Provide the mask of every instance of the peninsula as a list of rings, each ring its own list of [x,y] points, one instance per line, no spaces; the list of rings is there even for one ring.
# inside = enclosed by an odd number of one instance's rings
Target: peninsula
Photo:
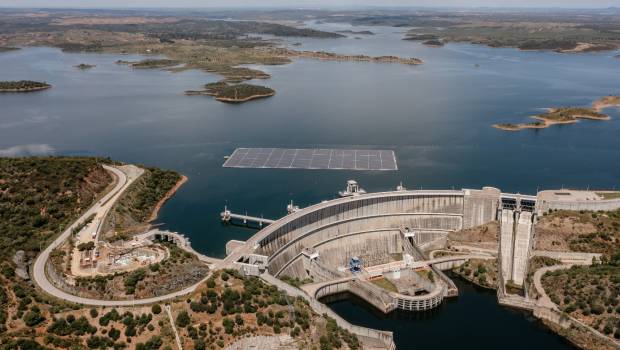
[[[261,279],[244,275],[234,268],[211,269],[202,256],[193,255],[188,241],[177,242],[182,236],[170,232],[156,231],[161,235],[167,234],[165,242],[156,238],[151,243],[144,239],[145,235],[132,236],[130,241],[109,243],[106,233],[144,222],[186,179],[173,171],[114,164],[108,159],[76,157],[35,157],[31,158],[0,158],[0,191],[4,210],[0,211],[0,317],[4,349],[164,349],[188,349],[227,348],[245,348],[259,337],[263,343],[276,344],[281,332],[303,348],[309,348],[317,338],[323,347],[336,348],[345,343],[348,349],[360,349],[363,340],[341,327],[342,322],[319,314],[302,298],[292,296]],[[101,240],[95,244],[90,234],[102,225]],[[109,274],[102,269],[125,266],[126,270]],[[157,253],[156,259],[138,259],[150,251]],[[77,276],[66,276],[65,270],[83,272]],[[62,284],[63,279],[75,279],[75,284]],[[179,291],[191,278],[193,286]],[[131,295],[131,299],[116,299],[122,294]],[[113,251],[113,257],[103,257]],[[70,264],[71,256],[78,259]],[[35,265],[27,268],[34,258]],[[87,256],[99,258],[88,261]],[[37,289],[29,279],[34,278]],[[42,253],[41,247],[50,244]]]
[[[290,57],[307,58],[334,61],[351,61],[364,62],[387,63],[395,63],[409,65],[419,65],[423,63],[422,60],[414,57],[408,58],[404,58],[396,56],[381,56],[353,55],[347,55],[321,51],[305,51],[285,50],[285,54]]]
[[[186,91],[185,94],[189,96],[202,95],[212,96],[218,101],[230,103],[241,103],[256,99],[270,97],[275,95],[275,91],[270,88],[262,86],[242,83],[243,84],[230,84],[225,81],[218,81],[220,82],[210,83],[205,85],[203,91]]]
[[[43,90],[48,89],[52,87],[51,85],[45,82],[41,82],[26,80],[19,81],[0,81],[0,93],[9,92],[31,92]]]
[[[530,117],[537,120],[527,123],[506,123],[494,124],[493,127],[505,131],[518,131],[526,129],[543,129],[558,124],[573,124],[577,122],[581,119],[601,121],[610,120],[608,115],[601,113],[603,109],[616,106],[620,106],[620,96],[606,96],[595,101],[590,108],[580,107],[573,107],[551,108],[545,113]]]

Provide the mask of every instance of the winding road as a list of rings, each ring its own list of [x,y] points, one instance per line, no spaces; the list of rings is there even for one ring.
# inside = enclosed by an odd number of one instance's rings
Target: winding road
[[[63,231],[61,235],[42,251],[36,259],[32,271],[32,278],[36,285],[49,295],[69,302],[93,306],[101,306],[116,307],[142,305],[156,303],[192,293],[198,286],[206,281],[210,275],[206,276],[203,280],[189,287],[179,291],[168,294],[150,298],[130,300],[105,300],[86,298],[70,294],[58,288],[50,282],[45,270],[46,264],[52,251],[68,239],[74,229],[92,215],[105,215],[108,211],[133,182],[143,174],[144,170],[133,166],[114,167],[106,165],[102,165],[105,169],[115,175],[118,180],[114,188],[101,199],[98,201],[77,220]]]

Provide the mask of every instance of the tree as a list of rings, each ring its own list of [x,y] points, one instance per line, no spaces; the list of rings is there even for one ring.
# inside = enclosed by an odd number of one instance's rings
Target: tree
[[[176,322],[177,326],[183,328],[187,327],[191,322],[190,316],[189,315],[186,311],[181,311],[177,317]]]
[[[33,311],[32,310],[27,313],[23,316],[24,321],[27,326],[32,327],[37,325],[44,321],[46,319],[37,311],[39,310]]]
[[[156,315],[161,313],[162,310],[159,304],[154,304],[152,307],[152,313]]]

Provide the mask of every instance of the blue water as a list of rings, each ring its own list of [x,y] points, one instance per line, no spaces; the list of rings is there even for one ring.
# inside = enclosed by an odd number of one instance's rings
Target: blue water
[[[540,349],[577,349],[566,340],[550,331],[532,316],[519,311],[508,309],[497,304],[495,291],[483,289],[456,278],[454,280],[459,290],[458,299],[445,300],[437,309],[422,313],[394,312],[386,316],[373,309],[362,300],[355,297],[343,300],[329,302],[330,307],[345,319],[360,325],[394,332],[394,340],[398,349],[410,349],[414,348],[425,349],[449,349],[457,347],[480,349],[496,349],[515,350],[527,348]]]
[[[184,96],[182,92],[221,78],[198,70],[175,73],[158,70],[136,70],[114,63],[117,59],[132,60],[140,57],[96,54],[67,54],[51,48],[31,48],[0,54],[0,80],[30,79],[48,81],[54,88],[33,94],[0,94],[0,155],[41,154],[101,155],[122,161],[174,169],[188,176],[189,180],[161,211],[159,220],[163,227],[189,235],[196,250],[209,255],[223,257],[225,243],[232,239],[246,239],[256,231],[219,224],[219,213],[225,205],[234,210],[275,219],[285,213],[285,205],[292,199],[302,207],[331,197],[352,177],[370,192],[394,188],[401,180],[408,188],[477,188],[488,185],[515,192],[533,193],[538,189],[566,187],[620,188],[620,146],[620,112],[609,108],[612,120],[509,133],[491,128],[493,123],[520,122],[550,106],[585,105],[606,94],[620,94],[620,60],[613,57],[619,52],[564,54],[497,49],[467,44],[449,44],[442,48],[429,48],[415,42],[402,41],[401,28],[370,27],[378,35],[338,39],[289,39],[281,45],[302,42],[300,49],[423,58],[425,64],[417,66],[347,62],[329,62],[301,59],[289,65],[260,67],[274,76],[270,80],[258,82],[276,88],[277,96],[241,105],[222,104],[208,97]],[[223,158],[237,147],[354,148],[395,149],[400,171],[386,172],[237,169],[222,169]],[[84,72],[73,67],[81,62],[98,65]],[[323,29],[349,29],[348,25],[320,25]],[[459,298],[458,307],[466,307]]]

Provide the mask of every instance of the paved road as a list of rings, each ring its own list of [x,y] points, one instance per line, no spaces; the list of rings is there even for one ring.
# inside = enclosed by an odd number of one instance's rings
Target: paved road
[[[535,287],[539,295],[539,297],[537,301],[537,305],[551,309],[558,310],[557,305],[551,301],[544,289],[542,285],[541,279],[543,275],[547,272],[570,268],[573,265],[553,265],[555,266],[545,267],[541,268],[535,271],[533,278]]]
[[[88,210],[76,221],[71,225],[51,244],[38,256],[34,263],[32,277],[34,282],[45,292],[53,296],[70,302],[87,305],[115,307],[151,304],[171,299],[191,293],[210,276],[210,274],[197,284],[176,292],[160,296],[145,299],[127,300],[103,300],[86,298],[73,295],[66,292],[56,287],[49,281],[45,272],[45,266],[52,251],[66,240],[71,235],[72,230],[92,214],[104,213],[111,208],[116,201],[138,176],[135,172],[136,167],[125,170],[130,174],[129,179],[126,173],[115,167],[104,165],[104,168],[116,175],[119,180],[115,187],[99,201]]]

